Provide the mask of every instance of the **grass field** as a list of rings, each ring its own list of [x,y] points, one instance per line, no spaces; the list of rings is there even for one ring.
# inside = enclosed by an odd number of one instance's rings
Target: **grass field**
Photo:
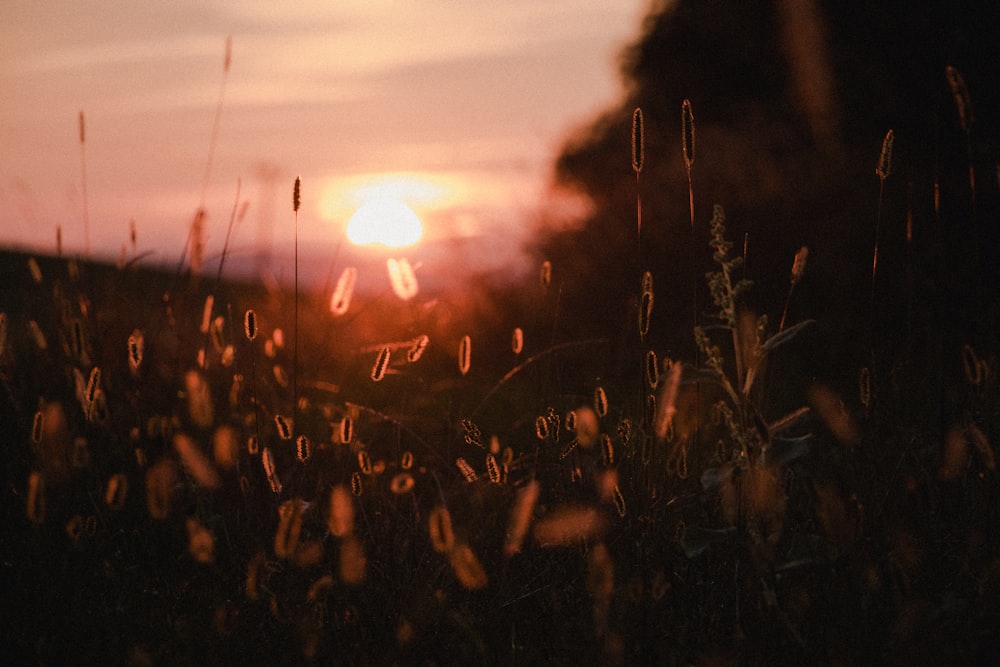
[[[395,290],[374,294],[220,281],[211,276],[6,252],[0,259],[0,430],[3,454],[2,652],[20,662],[145,664],[331,664],[943,664],[986,662],[1000,647],[1000,509],[994,447],[997,419],[996,279],[977,234],[995,210],[998,184],[982,177],[966,205],[939,222],[950,240],[938,256],[967,270],[948,274],[891,253],[910,244],[884,245],[874,287],[851,298],[869,308],[859,336],[822,303],[810,302],[808,252],[802,249],[768,279],[788,286],[783,312],[751,313],[745,306],[755,286],[742,280],[738,224],[717,207],[710,219],[691,218],[711,242],[700,249],[712,268],[695,303],[660,284],[660,266],[636,266],[634,286],[616,295],[622,312],[591,327],[595,313],[563,310],[561,291],[573,281],[554,256],[531,281],[461,284],[427,294],[403,271]],[[670,312],[694,313],[695,330],[656,329]],[[875,149],[873,179],[891,179],[889,157]],[[642,171],[641,127],[632,165]],[[970,284],[946,284],[947,276],[975,276]],[[817,359],[837,361],[818,378]]]

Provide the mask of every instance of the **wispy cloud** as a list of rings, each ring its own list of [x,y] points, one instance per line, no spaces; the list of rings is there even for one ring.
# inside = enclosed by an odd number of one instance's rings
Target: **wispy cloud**
[[[440,233],[489,234],[494,221],[523,216],[544,185],[547,168],[564,133],[616,94],[614,53],[637,26],[643,1],[594,3],[589,0],[513,0],[495,3],[459,3],[447,1],[307,0],[293,4],[225,1],[139,4],[117,0],[82,5],[72,0],[9,0],[0,7],[0,89],[19,91],[0,110],[0,218],[0,243],[30,243],[30,235],[53,236],[56,225],[71,227],[78,214],[72,196],[80,180],[75,121],[79,109],[88,111],[88,188],[94,239],[118,238],[130,218],[136,218],[145,238],[180,246],[197,199],[222,72],[224,38],[232,34],[233,54],[208,200],[210,226],[226,217],[236,179],[242,178],[254,210],[271,210],[262,172],[279,179],[301,173],[314,204],[327,184],[380,172],[418,172],[456,184],[452,211],[438,210]],[[64,232],[67,245],[74,244],[75,234]],[[35,224],[26,232],[27,215]]]

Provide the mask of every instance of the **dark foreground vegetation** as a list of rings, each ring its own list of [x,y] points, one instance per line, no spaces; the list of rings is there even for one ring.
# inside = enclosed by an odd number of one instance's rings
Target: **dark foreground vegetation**
[[[635,81],[628,100],[560,158],[562,180],[588,194],[595,212],[585,225],[539,239],[537,278],[478,277],[433,294],[419,290],[420,274],[449,268],[398,266],[393,292],[350,295],[350,270],[333,290],[264,286],[129,265],[119,268],[63,257],[0,256],[0,513],[0,651],[7,663],[54,664],[991,664],[1000,650],[1000,491],[995,461],[998,417],[998,171],[988,95],[973,123],[974,96],[958,68],[929,59],[912,78],[933,94],[913,117],[873,101],[867,127],[839,153],[824,121],[771,116],[752,99],[782,92],[780,77],[753,83],[732,72],[724,89],[690,93],[682,80],[656,96],[658,31],[714,32],[682,3],[674,25],[653,16],[631,58]],[[794,223],[805,210],[817,216],[807,235]],[[721,35],[768,15],[751,10]]]

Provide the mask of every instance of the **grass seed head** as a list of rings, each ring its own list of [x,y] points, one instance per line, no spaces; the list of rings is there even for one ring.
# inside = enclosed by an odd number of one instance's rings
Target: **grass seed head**
[[[693,164],[695,157],[695,130],[692,107],[691,103],[689,99],[684,99],[682,103],[682,151],[686,167],[690,170]]]
[[[890,129],[885,136],[883,140],[878,162],[876,166],[876,173],[882,181],[886,180],[891,172],[892,152],[894,140],[894,131]]]
[[[638,107],[633,111],[632,126],[632,167],[636,174],[640,174],[643,168],[644,156],[644,124],[642,108]]]

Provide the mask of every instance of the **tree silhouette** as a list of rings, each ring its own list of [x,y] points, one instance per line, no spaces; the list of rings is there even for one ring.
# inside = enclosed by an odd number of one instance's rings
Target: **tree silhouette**
[[[931,198],[935,180],[965,226],[973,224],[968,213],[967,154],[944,70],[950,64],[962,71],[974,99],[976,118],[973,143],[982,174],[995,171],[997,78],[1000,49],[992,37],[1000,23],[1000,10],[991,3],[885,3],[764,0],[657,2],[642,24],[641,35],[620,56],[625,99],[570,135],[555,165],[554,186],[583,196],[591,208],[582,221],[570,227],[551,225],[538,245],[539,259],[551,259],[565,306],[595,315],[564,324],[577,330],[605,329],[635,307],[620,296],[637,294],[641,266],[655,274],[659,325],[680,333],[691,329],[690,297],[709,263],[707,223],[716,202],[726,207],[731,233],[740,242],[748,234],[747,276],[759,282],[750,308],[779,313],[793,256],[802,244],[812,248],[806,288],[798,298],[841,311],[849,336],[853,321],[867,316],[866,302],[879,183],[874,171],[884,133],[894,128],[896,139],[895,177],[886,182],[883,230],[886,271],[902,271],[907,206],[918,229],[911,249],[924,263],[932,299],[947,300],[946,285],[968,284],[972,279],[963,250],[971,229],[941,230]],[[695,229],[690,230],[686,171],[681,149],[681,103],[688,98],[694,108],[697,144],[693,175]],[[641,252],[636,237],[636,178],[629,159],[632,112],[641,106],[645,120],[645,166],[639,181],[643,216]],[[979,205],[995,210],[996,183],[984,178],[980,187],[993,195],[990,203],[981,194]],[[889,294],[887,317],[895,317],[904,300]],[[939,269],[930,269],[941,251],[954,255]]]

